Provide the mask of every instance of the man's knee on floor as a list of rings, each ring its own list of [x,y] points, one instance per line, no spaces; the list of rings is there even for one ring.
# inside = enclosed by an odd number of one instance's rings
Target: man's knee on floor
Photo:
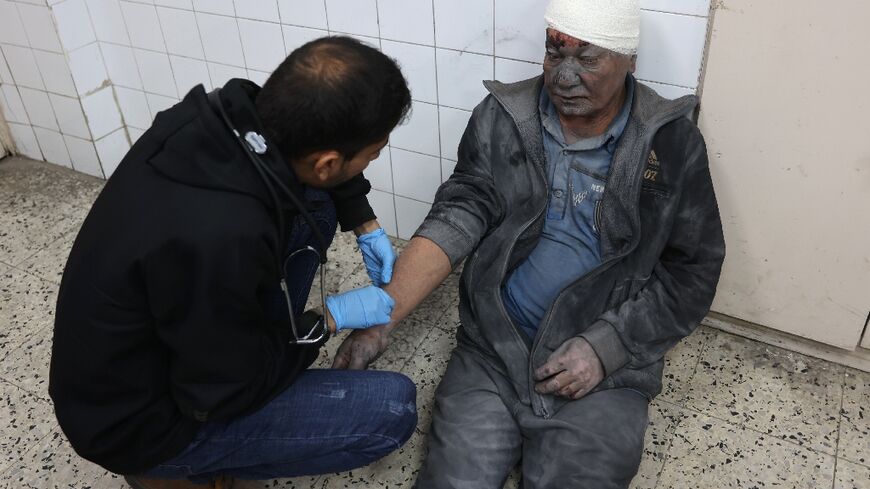
[[[416,387],[412,380],[406,376],[396,372],[386,372],[378,372],[377,382],[382,394],[382,402],[375,412],[368,413],[377,428],[371,437],[372,449],[383,450],[388,453],[402,445],[410,438],[416,428],[417,420]]]

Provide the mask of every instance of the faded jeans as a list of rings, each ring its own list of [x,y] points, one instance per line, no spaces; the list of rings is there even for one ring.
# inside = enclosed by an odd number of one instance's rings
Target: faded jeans
[[[221,474],[243,479],[270,479],[338,472],[366,465],[397,449],[409,439],[416,426],[415,386],[409,378],[394,372],[330,370],[309,370],[302,373],[290,387],[257,412],[226,422],[206,422],[193,442],[179,455],[147,472],[144,477],[168,479],[189,479],[200,482]]]
[[[417,424],[416,387],[410,379],[398,373],[378,371],[308,370],[301,373],[291,386],[257,411],[229,421],[204,423],[191,444],[178,455],[143,474],[146,478],[189,479],[201,483],[220,474],[243,479],[270,479],[338,472],[366,465],[397,449],[409,439]],[[294,261],[293,270],[287,270],[289,292],[293,300],[297,316],[302,313],[318,264],[312,253],[309,257],[310,262]],[[336,231],[335,210],[327,194],[309,189],[305,196],[307,201],[319,203],[311,213],[329,245]],[[310,245],[322,248],[300,216],[291,225],[288,252]],[[273,315],[286,311],[283,296],[277,293],[267,306]]]

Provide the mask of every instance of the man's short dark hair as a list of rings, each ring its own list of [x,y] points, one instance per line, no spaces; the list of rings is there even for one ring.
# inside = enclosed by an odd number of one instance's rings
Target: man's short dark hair
[[[396,125],[407,116],[411,105],[411,96],[405,79],[394,61],[376,49],[349,37],[333,36],[314,40],[293,51],[278,67],[265,83],[256,99],[257,112],[269,137],[278,147],[285,158],[299,159],[319,150],[336,150],[349,159],[364,148],[385,139]]]

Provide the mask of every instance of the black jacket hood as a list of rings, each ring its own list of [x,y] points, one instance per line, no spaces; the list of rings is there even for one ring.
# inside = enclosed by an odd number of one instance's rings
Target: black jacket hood
[[[191,90],[181,104],[186,109],[180,120],[185,123],[180,129],[177,123],[165,123],[166,112],[159,113],[154,124],[155,133],[151,136],[164,139],[163,149],[148,160],[148,164],[166,177],[177,182],[196,187],[247,194],[257,198],[270,208],[275,206],[260,176],[248,159],[246,152],[220,115],[212,106],[202,85],[198,85]],[[257,115],[254,101],[260,89],[255,83],[241,79],[231,79],[218,93],[228,116],[239,134],[244,135],[252,131],[265,137],[264,129]],[[260,158],[296,196],[301,195],[301,187],[291,169],[274,144],[266,139],[267,150]],[[285,210],[295,208],[279,191],[279,201]]]

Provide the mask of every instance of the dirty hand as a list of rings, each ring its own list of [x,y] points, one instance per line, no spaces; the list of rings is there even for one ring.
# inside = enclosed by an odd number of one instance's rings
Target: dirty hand
[[[389,283],[392,276],[393,266],[396,260],[396,256],[391,242],[382,228],[379,228],[371,232],[358,236],[357,241],[369,276],[374,284],[379,287]]]
[[[579,399],[588,393],[604,379],[604,369],[597,355],[589,343],[581,337],[574,337],[566,341],[550,355],[547,362],[535,370],[535,378],[538,382],[535,386],[535,390],[540,394],[551,394],[571,399]]]
[[[363,329],[389,322],[395,302],[390,295],[378,287],[370,286],[327,297],[326,305],[338,331],[345,329]]]
[[[332,367],[334,369],[348,369],[357,370],[366,369],[368,365],[376,359],[386,349],[388,334],[383,326],[369,329],[353,331],[341,344],[335,356]]]

